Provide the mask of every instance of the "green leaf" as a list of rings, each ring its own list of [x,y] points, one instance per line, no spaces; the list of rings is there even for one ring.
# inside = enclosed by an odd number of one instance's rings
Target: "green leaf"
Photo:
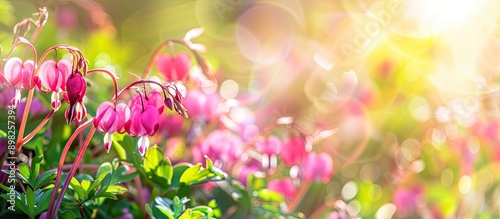
[[[218,218],[222,218],[222,212],[220,208],[218,206],[217,202],[215,200],[211,200],[207,205],[213,210],[213,217]]]
[[[151,213],[154,218],[162,218],[175,219],[174,215],[174,211],[170,208],[170,204],[173,203],[172,200],[165,198],[160,197],[156,197],[153,204],[152,205],[151,209]]]
[[[94,197],[97,198],[109,198],[115,200],[117,200],[117,198],[113,193],[104,191],[105,192],[100,192]]]
[[[102,164],[101,164],[98,169],[96,175],[97,176],[99,176],[104,173],[111,173],[112,171],[112,167],[111,163],[107,162],[106,162]]]
[[[167,189],[171,182],[173,172],[173,168],[169,159],[163,160],[164,155],[159,147],[156,145],[148,149],[145,156],[144,163],[146,174],[151,181],[155,183],[158,187],[163,189]]]
[[[70,182],[70,187],[75,191],[78,196],[75,198],[78,200],[84,200],[85,196],[86,195],[84,190],[81,185],[76,178],[73,177]]]
[[[191,216],[192,210],[190,209],[186,209],[182,215],[181,214],[179,218],[178,216],[178,219],[189,219],[193,218]]]
[[[195,206],[197,207],[193,207],[192,210],[193,212],[196,211],[202,212],[205,216],[211,217],[215,216],[214,215],[213,209],[207,206]]]
[[[128,191],[127,190],[125,187],[117,185],[112,185],[107,188],[106,192],[110,192],[114,194],[123,194]]]
[[[37,156],[32,159],[31,165],[31,172],[29,178],[30,182],[36,184],[36,179],[39,173],[40,169],[40,164],[41,164],[43,160],[43,156],[42,154],[38,156]]]
[[[162,163],[163,159],[163,153],[159,147],[155,145],[155,146],[152,147],[148,149],[145,156],[144,165],[146,172],[150,172],[156,170],[157,167]]]
[[[36,200],[37,206],[35,213],[35,215],[38,215],[46,211],[47,210],[49,205],[52,192],[50,191],[46,191],[48,192],[43,192],[43,194]]]
[[[186,165],[181,165],[173,168],[173,176],[169,188],[175,188],[179,186],[180,184],[180,179],[183,174],[190,166]]]
[[[183,201],[182,203],[178,196],[175,196],[173,199],[173,205],[174,217],[177,218],[181,215],[183,210],[184,205]]]
[[[200,163],[197,164],[190,167],[186,170],[183,173],[180,179],[180,183],[184,183],[187,185],[194,185],[204,183],[210,181],[217,181],[224,180],[227,176],[224,172],[217,168],[213,167],[213,165],[208,165],[206,166],[211,166],[211,169],[206,169],[202,168]]]
[[[49,170],[44,172],[39,176],[37,182],[36,180],[35,188],[39,188],[41,186],[46,183],[52,183],[53,179],[54,181],[56,177],[56,171],[58,170],[52,169],[54,170]]]
[[[27,187],[26,190],[26,195],[25,193],[28,209],[29,213],[27,214],[33,217],[35,202],[35,195],[33,191],[30,187]]]
[[[180,178],[180,182],[188,185],[192,183],[192,182],[196,182],[198,179],[199,178],[198,173],[200,170],[202,165],[200,163],[190,167],[186,170],[185,170]]]
[[[19,174],[25,178],[22,180],[26,180],[29,184],[30,180],[29,182],[28,180],[30,176],[30,170],[29,166],[26,163],[22,163],[18,165],[19,173]]]
[[[206,155],[204,156],[205,158],[206,164],[206,168],[210,170],[214,169],[213,168],[213,164],[210,158]]]

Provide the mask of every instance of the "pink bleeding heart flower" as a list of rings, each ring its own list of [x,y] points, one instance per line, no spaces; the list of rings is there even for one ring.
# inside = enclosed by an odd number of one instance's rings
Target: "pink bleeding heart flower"
[[[138,148],[139,152],[143,157],[149,146],[149,140],[147,136],[151,136],[155,134],[159,127],[159,114],[158,110],[155,106],[151,105],[145,105],[140,104],[134,105],[130,108],[131,113],[130,118],[124,125],[125,129],[130,136],[134,137],[141,136],[141,137],[138,143]]]
[[[272,191],[282,194],[288,201],[291,201],[295,195],[298,189],[294,186],[293,181],[291,178],[285,178],[283,179],[279,179],[271,180],[268,184],[267,188]]]
[[[0,81],[7,87],[12,87],[16,88],[15,94],[11,102],[12,105],[16,106],[19,104],[21,97],[21,89],[24,89],[28,90],[33,88],[34,84],[34,80],[33,76],[35,68],[35,64],[33,60],[28,60],[23,62],[20,58],[14,57],[7,60],[4,67],[3,71],[0,75]]]
[[[217,92],[209,94],[206,93],[200,89],[196,88],[197,89],[190,90],[187,94],[186,98],[183,103],[187,110],[190,118],[194,120],[201,121],[208,121],[216,119],[219,113],[218,109],[221,102],[221,98]]]
[[[14,87],[17,89],[24,89],[28,90],[34,87],[34,80],[33,75],[35,68],[35,64],[33,60],[27,60],[23,62],[20,58],[14,57],[7,60],[5,64],[3,73],[1,79],[3,84],[7,87]]]
[[[282,144],[281,140],[278,137],[274,136],[269,136],[266,138],[261,138],[256,142],[255,147],[258,152],[268,155],[277,154],[279,154],[281,150]]]
[[[228,131],[215,130],[206,137],[198,146],[193,148],[193,156],[196,162],[204,162],[204,155],[206,155],[210,158],[214,160],[214,164],[219,167],[226,165],[230,165],[236,161],[240,159],[241,154],[243,153],[243,149],[244,145],[240,138],[236,135]]]
[[[51,60],[47,60],[42,63],[39,68],[39,73],[37,77],[35,77],[35,82],[40,90],[47,92],[52,92],[51,100],[51,104],[54,110],[57,110],[61,104],[59,98],[59,93],[66,90],[66,83],[72,69],[72,65],[69,61],[65,60],[60,60],[56,63],[55,61]]]
[[[324,183],[328,183],[333,174],[333,163],[332,159],[328,154],[324,153],[317,154],[312,152],[307,155],[305,160],[303,161],[302,168],[304,180],[311,182],[316,181],[321,181]]]
[[[86,91],[86,82],[81,73],[77,72],[71,74],[67,80],[66,85],[66,91],[63,92],[63,98],[70,104],[66,110],[65,114],[68,125],[72,123],[77,119],[79,123],[85,118],[86,114],[86,110],[85,106],[82,102]]]
[[[393,201],[397,208],[399,216],[403,217],[404,218],[409,216],[416,211],[416,209],[418,198],[422,193],[423,195],[423,190],[420,186],[416,185],[410,188],[397,188],[393,195]]]
[[[162,73],[167,79],[171,81],[182,80],[186,78],[188,74],[189,70],[191,66],[191,61],[190,57],[187,53],[183,52],[178,52],[173,58],[169,55],[165,54],[158,56],[156,64],[158,71]]]
[[[107,101],[102,103],[101,103],[97,109],[96,114],[94,121],[94,125],[99,132],[105,133],[104,140],[104,147],[108,153],[112,145],[112,137],[114,132],[120,133],[124,133],[125,130],[124,127],[125,122],[129,119],[130,115],[130,110],[128,106],[124,103],[120,103],[115,106],[112,102]]]
[[[178,114],[173,114],[169,115],[165,114],[161,114],[160,116],[159,127],[159,132],[165,137],[169,137],[177,135],[182,132],[183,123],[184,121],[182,117]]]
[[[280,155],[281,155],[281,158],[286,165],[291,166],[295,165],[297,164],[307,156],[307,153],[305,149],[305,145],[306,143],[304,139],[300,137],[294,137],[292,138],[286,139],[283,143]]]
[[[254,174],[259,171],[260,171],[260,166],[258,161],[252,160],[254,162],[250,162],[242,166],[240,170],[238,171],[238,175],[237,177],[240,182],[244,185],[246,186],[248,177],[250,174]]]
[[[159,114],[163,113],[164,107],[164,103],[162,94],[157,91],[152,91],[146,96],[144,96],[138,93],[134,94],[129,102],[129,107],[132,108],[132,106],[145,104],[146,105],[151,105],[157,108]]]

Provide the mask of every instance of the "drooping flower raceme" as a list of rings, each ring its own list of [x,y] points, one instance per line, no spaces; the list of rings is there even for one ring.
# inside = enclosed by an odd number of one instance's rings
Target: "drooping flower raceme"
[[[14,97],[11,101],[11,105],[17,106],[21,99],[21,89],[29,90],[29,89],[33,88],[34,84],[33,74],[35,69],[35,64],[33,60],[27,60],[23,62],[22,60],[16,57],[14,57],[7,60],[5,64],[3,72],[0,75],[0,81],[7,87],[12,87],[16,88]]]
[[[97,110],[94,122],[94,125],[99,132],[105,133],[104,140],[104,147],[108,153],[112,145],[112,137],[114,132],[120,133],[124,133],[124,126],[125,122],[129,119],[130,115],[130,110],[128,106],[124,103],[120,103],[116,105],[108,101],[100,104]]]
[[[44,61],[40,66],[38,72],[38,76],[34,78],[36,83],[39,89],[45,92],[52,92],[51,101],[51,105],[55,111],[60,108],[61,103],[59,99],[59,93],[66,90],[66,83],[69,76],[72,68],[72,64],[68,61],[63,59],[58,61],[57,64],[55,61],[51,60]]]
[[[149,147],[149,140],[147,136],[151,136],[155,134],[159,127],[159,116],[161,111],[163,111],[163,100],[160,94],[159,99],[155,98],[156,94],[152,94],[152,92],[146,98],[138,93],[130,100],[129,104],[131,113],[129,120],[124,124],[125,129],[130,136],[135,137],[140,136],[138,144],[138,150],[142,157]],[[159,101],[159,105],[156,101]]]
[[[66,82],[66,91],[63,92],[63,98],[70,104],[66,110],[65,114],[68,125],[69,124],[73,123],[75,120],[82,121],[86,115],[86,110],[85,106],[82,101],[86,91],[86,82],[81,73],[77,71],[70,75]]]

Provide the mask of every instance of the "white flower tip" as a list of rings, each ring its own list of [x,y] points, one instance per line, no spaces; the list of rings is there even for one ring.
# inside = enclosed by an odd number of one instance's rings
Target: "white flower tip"
[[[106,133],[104,137],[104,147],[107,152],[108,154],[110,149],[111,148],[112,144],[113,135],[109,133]]]
[[[206,52],[206,46],[202,44],[190,44],[190,48],[194,50],[194,51],[201,52]]]
[[[141,156],[144,156],[149,147],[149,141],[148,137],[144,136],[143,136],[139,139],[138,144],[138,150]]]
[[[188,31],[185,36],[184,39],[186,41],[191,41],[191,39],[197,38],[199,36],[204,32],[204,28],[202,27],[198,27],[200,28],[195,28]]]

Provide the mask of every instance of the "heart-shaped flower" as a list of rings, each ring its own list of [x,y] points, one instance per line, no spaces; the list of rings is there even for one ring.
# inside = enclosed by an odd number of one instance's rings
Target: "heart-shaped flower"
[[[27,90],[33,88],[34,84],[35,84],[34,80],[33,75],[35,68],[35,63],[31,60],[23,61],[16,57],[8,59],[5,65],[2,73],[0,73],[0,82],[7,87],[12,87],[16,88],[14,97],[11,100],[11,105],[16,106],[20,103],[21,97],[21,89],[25,89]]]
[[[307,156],[303,163],[302,167],[304,180],[311,182],[316,181],[322,181],[323,183],[327,183],[333,175],[333,163],[332,159],[328,154],[324,153],[317,154],[311,151]]]
[[[99,132],[105,133],[104,140],[104,147],[108,153],[112,145],[113,135],[114,132],[123,133],[124,131],[124,126],[125,122],[129,119],[130,114],[130,110],[126,104],[120,103],[115,106],[112,102],[107,101],[102,103],[101,103],[97,109],[96,116],[94,121],[94,125]]]
[[[279,154],[281,150],[282,144],[281,140],[278,137],[274,136],[269,136],[266,138],[261,138],[256,142],[255,147],[258,152],[268,155],[277,154]]]
[[[66,88],[66,83],[72,69],[72,64],[68,61],[63,59],[58,61],[57,64],[55,61],[51,60],[44,61],[39,67],[37,84],[39,88],[43,91],[48,92],[50,91],[55,92],[63,92]],[[42,89],[46,88],[47,90]]]
[[[7,87],[14,87],[17,89],[25,89],[27,90],[33,88],[34,84],[33,74],[35,69],[35,64],[33,60],[27,60],[23,62],[20,58],[15,57],[9,58],[5,64],[2,76],[0,78],[1,82]]]
[[[221,98],[217,92],[209,94],[205,93],[203,90],[196,88],[188,92],[183,104],[187,110],[189,117],[193,119],[193,120],[204,121],[216,119],[219,113],[219,108],[221,104]]]
[[[295,137],[287,139],[283,142],[281,153],[280,152],[281,158],[286,165],[291,166],[295,165],[297,164],[307,156],[307,153],[305,149],[305,144],[306,144],[304,139],[300,137]]]
[[[87,88],[85,79],[84,79],[82,74],[80,72],[76,72],[72,74],[71,74],[67,80],[66,83],[66,90],[63,94],[63,98],[69,103],[71,103],[82,102]]]
[[[72,64],[68,61],[63,59],[58,61],[57,64],[55,61],[51,60],[44,61],[39,68],[39,73],[37,77],[35,77],[35,82],[40,90],[44,92],[52,92],[51,100],[51,104],[54,110],[57,110],[61,104],[59,98],[59,93],[66,90],[66,83],[72,69]]]
[[[66,82],[66,91],[63,92],[63,97],[69,104],[69,105],[66,111],[66,118],[68,125],[77,120],[81,122],[86,115],[86,110],[85,106],[82,101],[86,91],[86,82],[82,74],[78,72],[74,72],[74,73],[70,75]]]
[[[186,78],[188,74],[189,70],[191,66],[191,61],[190,57],[187,53],[183,52],[179,52],[173,57],[169,55],[165,54],[158,56],[157,61],[157,67],[158,71],[162,73],[167,79],[171,81],[182,80]]]
[[[152,91],[146,96],[139,94],[141,93],[136,93],[134,94],[129,102],[129,107],[132,108],[133,106],[145,104],[143,105],[151,105],[155,107],[160,115],[163,112],[164,108],[164,102],[162,94],[157,91]]]
[[[131,111],[130,118],[124,125],[125,129],[130,136],[134,137],[141,136],[138,143],[138,148],[139,152],[143,157],[149,146],[149,140],[147,136],[151,136],[155,134],[159,127],[159,113],[157,108],[153,105],[145,105],[140,104],[136,105],[133,105],[130,110]]]
[[[294,186],[293,181],[291,178],[285,178],[283,179],[276,179],[269,181],[267,187],[269,190],[282,194],[289,202],[294,197],[298,189]]]

